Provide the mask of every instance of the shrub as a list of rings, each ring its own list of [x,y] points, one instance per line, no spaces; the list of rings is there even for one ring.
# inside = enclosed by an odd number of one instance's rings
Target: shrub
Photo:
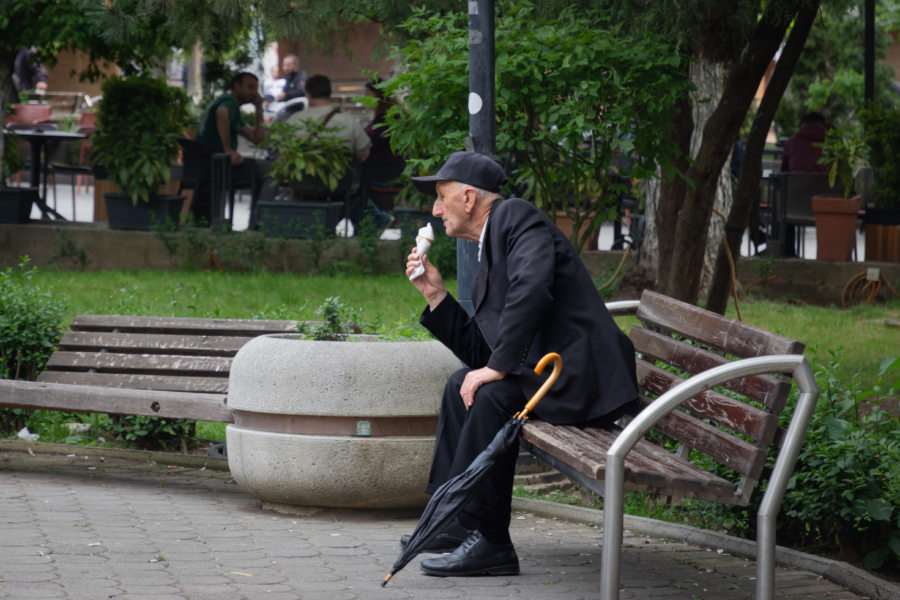
[[[155,450],[159,449],[167,451],[178,449],[184,452],[188,451],[189,442],[194,440],[196,429],[196,421],[189,419],[170,419],[138,415],[110,415],[112,422],[112,431],[118,440],[128,445],[148,450]]]
[[[63,333],[63,319],[67,305],[67,298],[50,288],[45,289],[31,280],[37,269],[29,268],[29,257],[24,257],[16,268],[8,267],[0,273],[0,378],[33,380],[44,367],[48,358],[55,348]]]
[[[845,560],[860,560],[866,568],[896,570],[900,562],[900,416],[884,411],[880,405],[882,399],[900,391],[896,383],[886,389],[881,384],[886,378],[900,373],[900,359],[891,358],[883,361],[878,382],[872,390],[860,390],[853,381],[849,386],[841,385],[835,374],[840,360],[836,352],[830,365],[817,367],[817,379],[821,392],[820,402],[810,427],[785,499],[785,527],[806,544],[830,549],[837,547]]]

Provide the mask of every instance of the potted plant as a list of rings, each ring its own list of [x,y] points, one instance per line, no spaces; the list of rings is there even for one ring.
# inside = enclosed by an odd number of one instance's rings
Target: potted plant
[[[271,177],[281,183],[275,200],[258,202],[256,222],[266,235],[297,238],[317,237],[325,233],[332,233],[349,199],[352,184],[351,155],[340,139],[332,134],[339,129],[322,122],[303,120],[296,124],[285,121],[274,123],[267,134],[266,142],[273,156]]]
[[[861,135],[852,125],[842,124],[831,128],[821,145],[823,152],[819,162],[826,165],[829,186],[834,187],[837,183],[842,191],[839,195],[825,194],[813,196],[811,204],[815,219],[817,242],[817,260],[836,261],[850,261],[855,243],[855,229],[861,202],[861,196],[854,193],[856,170],[865,163],[865,147]]]
[[[872,204],[865,209],[865,235],[866,243],[865,256],[867,261],[879,261],[900,262],[900,110],[882,106],[872,106],[860,112],[864,128],[864,139],[869,152],[869,162],[873,170],[872,195]]]
[[[179,151],[178,138],[188,123],[188,99],[183,90],[168,86],[164,80],[145,75],[126,77],[112,77],[103,84],[103,99],[97,110],[98,129],[93,138],[93,160],[102,166],[107,178],[121,191],[104,193],[107,214],[111,228],[132,229],[149,229],[154,220],[163,223],[169,220],[178,223],[184,198],[160,193],[160,188],[170,180],[170,167],[176,161]]]
[[[18,145],[6,142],[0,168],[0,223],[11,223],[16,224],[29,222],[32,205],[38,198],[38,192],[37,188],[7,186],[6,182],[10,176],[24,168],[26,162],[21,156]]]

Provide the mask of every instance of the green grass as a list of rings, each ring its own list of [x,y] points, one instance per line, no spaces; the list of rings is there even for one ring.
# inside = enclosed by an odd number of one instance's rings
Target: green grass
[[[286,273],[224,273],[213,271],[114,271],[80,272],[41,269],[36,275],[37,281],[66,295],[69,300],[67,319],[83,313],[192,317],[316,319],[316,310],[328,297],[337,296],[354,311],[352,316],[367,332],[411,334],[421,329],[416,323],[425,301],[403,275],[336,276],[332,277]],[[745,322],[804,342],[807,347],[806,355],[812,363],[828,362],[830,352],[841,349],[843,353],[841,379],[856,377],[866,386],[874,382],[882,358],[900,355],[900,329],[884,325],[884,319],[900,320],[900,299],[890,303],[845,309],[798,305],[769,300],[743,301],[741,311]],[[619,317],[620,326],[627,330],[635,320]],[[728,316],[736,317],[732,306]]]
[[[351,317],[367,332],[395,337],[408,336],[423,338],[428,335],[417,323],[424,304],[422,297],[403,275],[341,276],[332,277],[285,273],[225,273],[213,271],[114,271],[80,272],[41,269],[35,275],[36,282],[68,297],[67,319],[86,313],[189,317],[266,318],[308,320],[317,319],[316,311],[328,297],[338,296],[352,311]],[[813,364],[829,362],[831,352],[841,349],[843,357],[839,378],[848,382],[854,377],[865,387],[876,381],[879,365],[884,357],[900,355],[900,329],[884,325],[884,319],[900,320],[900,299],[889,304],[852,308],[845,310],[758,300],[741,304],[744,322],[805,342],[807,356]],[[224,424],[198,423],[198,438],[224,441]],[[616,322],[627,331],[636,320],[630,317],[619,317]],[[454,294],[456,282],[448,282]],[[732,307],[728,316],[736,317]]]
[[[423,299],[403,275],[337,276],[331,277],[286,273],[254,273],[240,274],[211,271],[114,271],[80,272],[41,269],[33,279],[43,286],[51,286],[68,298],[67,320],[79,314],[118,314],[186,317],[263,318],[309,320],[317,319],[316,311],[328,297],[339,296],[342,303],[351,308],[355,320],[371,331],[416,323],[424,305]]]

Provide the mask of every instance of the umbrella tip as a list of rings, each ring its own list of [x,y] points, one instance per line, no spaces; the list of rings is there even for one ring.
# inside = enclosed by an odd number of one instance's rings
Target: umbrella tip
[[[392,577],[392,573],[391,575],[390,573],[386,575],[382,583],[381,582],[381,587],[386,587],[386,585]]]

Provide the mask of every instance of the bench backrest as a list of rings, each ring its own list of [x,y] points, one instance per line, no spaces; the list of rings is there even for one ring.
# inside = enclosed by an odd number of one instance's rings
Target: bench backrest
[[[650,291],[644,291],[636,316],[644,327],[634,326],[629,334],[638,353],[637,368],[641,399],[645,406],[657,397],[690,376],[735,359],[775,354],[801,354],[805,344]],[[700,452],[729,467],[745,478],[740,487],[749,492],[753,486],[745,483],[757,481],[763,469],[768,449],[777,440],[779,415],[785,406],[790,389],[790,381],[782,376],[761,375],[737,379],[725,385],[729,394],[709,390],[697,396],[659,422],[656,429],[679,442],[685,450],[689,448]]]
[[[256,336],[274,333],[297,332],[298,321],[201,318],[170,318],[108,315],[80,315],[75,318],[61,340],[57,351],[51,356],[45,369],[38,378],[40,382],[103,386],[135,389],[226,394],[232,358],[243,345]]]

